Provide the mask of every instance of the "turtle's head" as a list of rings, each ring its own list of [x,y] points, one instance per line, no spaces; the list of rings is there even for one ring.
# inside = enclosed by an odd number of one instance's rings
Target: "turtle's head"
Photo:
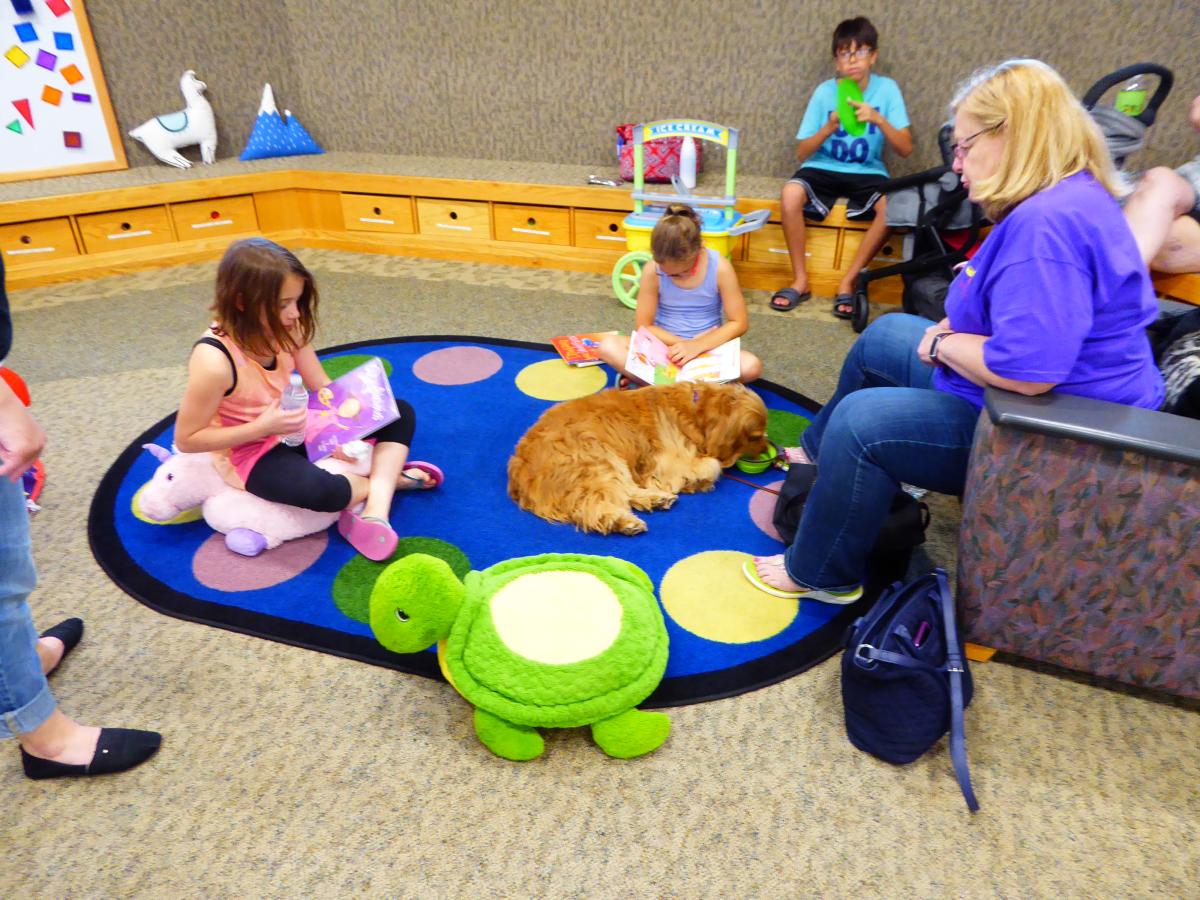
[[[465,587],[444,560],[416,552],[389,565],[377,580],[370,597],[370,625],[377,640],[386,648],[397,653],[413,653],[421,651],[448,636],[463,601]]]

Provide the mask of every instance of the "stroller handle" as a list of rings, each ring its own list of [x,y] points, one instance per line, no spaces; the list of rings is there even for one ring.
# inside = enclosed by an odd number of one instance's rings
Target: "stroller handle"
[[[1081,101],[1083,106],[1089,110],[1093,108],[1105,92],[1137,75],[1144,74],[1158,75],[1159,85],[1142,112],[1134,117],[1148,127],[1154,123],[1158,109],[1173,87],[1174,80],[1173,71],[1157,63],[1145,62],[1129,65],[1104,76],[1088,89]]]
[[[763,226],[769,217],[770,213],[770,209],[760,209],[747,214],[740,223],[730,229],[728,233],[731,237],[757,230]]]

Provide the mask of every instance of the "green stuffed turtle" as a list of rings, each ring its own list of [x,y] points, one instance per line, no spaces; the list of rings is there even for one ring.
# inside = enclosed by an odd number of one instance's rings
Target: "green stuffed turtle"
[[[439,642],[439,658],[449,681],[475,708],[474,723],[479,740],[496,755],[511,760],[529,760],[541,755],[545,743],[536,729],[590,726],[595,743],[610,756],[627,759],[651,752],[665,741],[671,728],[667,715],[635,709],[660,683],[668,658],[668,634],[648,575],[632,564],[616,558],[576,554],[549,554],[508,560],[459,580],[445,561],[417,552],[390,564],[377,581],[370,598],[370,626],[381,645],[397,653],[415,653]]]

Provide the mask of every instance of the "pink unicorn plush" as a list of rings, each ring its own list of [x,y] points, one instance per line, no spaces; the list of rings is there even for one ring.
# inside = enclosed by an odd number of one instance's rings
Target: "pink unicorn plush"
[[[216,531],[225,534],[225,545],[233,552],[251,557],[278,546],[284,541],[299,538],[325,529],[337,521],[339,512],[320,512],[268,501],[229,485],[214,468],[211,453],[179,453],[154,444],[144,444],[144,448],[161,462],[152,479],[142,488],[136,499],[138,509],[148,519],[159,522],[170,521],[184,511],[199,507],[207,524]],[[353,464],[330,458],[316,464],[334,473],[369,474],[371,459],[368,453]]]

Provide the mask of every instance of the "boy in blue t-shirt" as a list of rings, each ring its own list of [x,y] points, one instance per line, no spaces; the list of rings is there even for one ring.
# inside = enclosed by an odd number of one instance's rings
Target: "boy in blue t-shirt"
[[[886,240],[885,198],[874,189],[888,179],[888,171],[881,158],[886,144],[903,158],[911,154],[913,145],[905,103],[895,80],[872,73],[878,50],[878,32],[866,17],[858,17],[841,22],[834,31],[832,46],[838,77],[854,79],[863,94],[863,103],[851,101],[859,122],[867,124],[865,134],[858,138],[843,130],[837,112],[837,78],[821,83],[813,93],[796,136],[799,143],[795,152],[802,165],[785,185],[781,193],[782,225],[795,277],[791,285],[774,293],[770,306],[781,311],[793,309],[811,296],[805,262],[805,215],[821,221],[839,197],[847,197],[847,218],[867,217],[875,209],[875,215],[852,262],[841,276],[833,311],[839,318],[850,318],[853,312],[852,297],[856,276]]]

